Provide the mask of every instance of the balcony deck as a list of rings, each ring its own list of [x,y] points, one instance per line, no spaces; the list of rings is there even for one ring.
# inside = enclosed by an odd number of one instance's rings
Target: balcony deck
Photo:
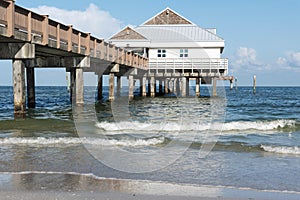
[[[198,76],[224,76],[228,75],[228,59],[224,58],[149,58],[149,67],[150,73],[183,73],[181,74],[188,73],[194,74],[196,73],[200,75]]]

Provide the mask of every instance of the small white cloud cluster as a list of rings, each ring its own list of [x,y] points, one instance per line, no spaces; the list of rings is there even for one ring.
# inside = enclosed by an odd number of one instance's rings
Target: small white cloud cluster
[[[235,56],[232,60],[232,72],[235,72],[242,69],[247,71],[258,70],[264,70],[269,68],[269,66],[264,64],[257,59],[257,54],[255,49],[251,48],[244,47],[240,47],[237,51]]]
[[[300,70],[300,52],[288,52],[285,57],[279,57],[277,60],[277,64],[281,67],[285,68],[290,69]]]
[[[110,13],[106,11],[100,10],[95,4],[90,4],[88,8],[84,11],[72,10],[71,11],[54,7],[44,6],[40,6],[36,8],[29,8],[37,13],[45,15],[49,15],[49,18],[53,19],[60,22],[68,25],[72,25],[76,29],[84,32],[88,32],[95,36],[99,38],[105,38],[105,39],[109,37],[119,30],[124,25],[121,21],[112,17]]]

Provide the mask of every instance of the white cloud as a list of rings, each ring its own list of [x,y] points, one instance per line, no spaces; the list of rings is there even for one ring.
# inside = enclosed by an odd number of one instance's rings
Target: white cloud
[[[231,71],[234,73],[240,70],[253,71],[257,71],[257,70],[261,71],[262,70],[266,70],[270,68],[270,66],[265,64],[261,62],[257,59],[257,54],[255,49],[251,48],[244,47],[241,47],[236,51],[236,55],[232,59],[232,63]]]
[[[300,52],[288,52],[285,57],[279,57],[277,60],[277,64],[281,67],[287,69],[294,69],[298,71],[299,69],[300,71]]]
[[[35,12],[45,15],[49,15],[49,18],[60,22],[69,25],[73,25],[74,28],[83,32],[90,32],[94,36],[100,38],[104,38],[106,39],[111,36],[115,33],[120,30],[123,25],[121,21],[111,16],[109,12],[101,10],[94,4],[90,4],[88,8],[87,7],[85,11],[73,10],[70,11],[54,7],[44,6],[40,6],[36,8],[30,8]]]

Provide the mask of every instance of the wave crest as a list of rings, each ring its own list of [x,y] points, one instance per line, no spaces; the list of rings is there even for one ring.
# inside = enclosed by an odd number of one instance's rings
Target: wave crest
[[[89,138],[84,137],[84,138],[65,137],[59,138],[47,138],[43,137],[29,138],[20,138],[22,137],[17,138],[9,137],[11,138],[6,138],[0,139],[0,145],[27,145],[31,146],[56,145],[78,145],[83,144],[92,145],[113,146],[132,146],[130,147],[139,146],[152,146],[162,144],[166,141],[164,137],[149,138],[143,139],[124,139],[120,140],[114,139]]]
[[[224,131],[238,131],[255,130],[264,131],[280,129],[285,128],[295,128],[297,123],[295,120],[281,119],[283,120],[263,121],[240,121],[226,122],[222,124],[217,124],[213,126],[209,123],[205,124],[197,123],[192,123],[186,122],[181,124],[174,122],[150,123],[145,123],[136,121],[130,122],[126,121],[122,122],[102,122],[96,123],[96,126],[101,129],[108,132],[137,131],[149,132],[152,131],[164,131],[168,132],[177,131],[205,131],[209,130]]]
[[[292,147],[284,146],[273,146],[261,145],[261,147],[264,151],[272,153],[285,154],[300,155],[300,148],[296,146]]]

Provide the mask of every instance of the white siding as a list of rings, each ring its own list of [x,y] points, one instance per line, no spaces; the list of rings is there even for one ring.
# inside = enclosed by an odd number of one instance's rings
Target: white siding
[[[188,49],[188,58],[219,58],[221,57],[220,52],[220,48],[210,48],[206,49],[202,48],[198,49],[195,48],[191,49],[185,48]],[[170,48],[169,49],[165,48],[160,48],[166,50],[166,58],[180,58],[180,49]],[[157,50],[159,49],[150,49],[149,52],[149,58],[157,58]]]

